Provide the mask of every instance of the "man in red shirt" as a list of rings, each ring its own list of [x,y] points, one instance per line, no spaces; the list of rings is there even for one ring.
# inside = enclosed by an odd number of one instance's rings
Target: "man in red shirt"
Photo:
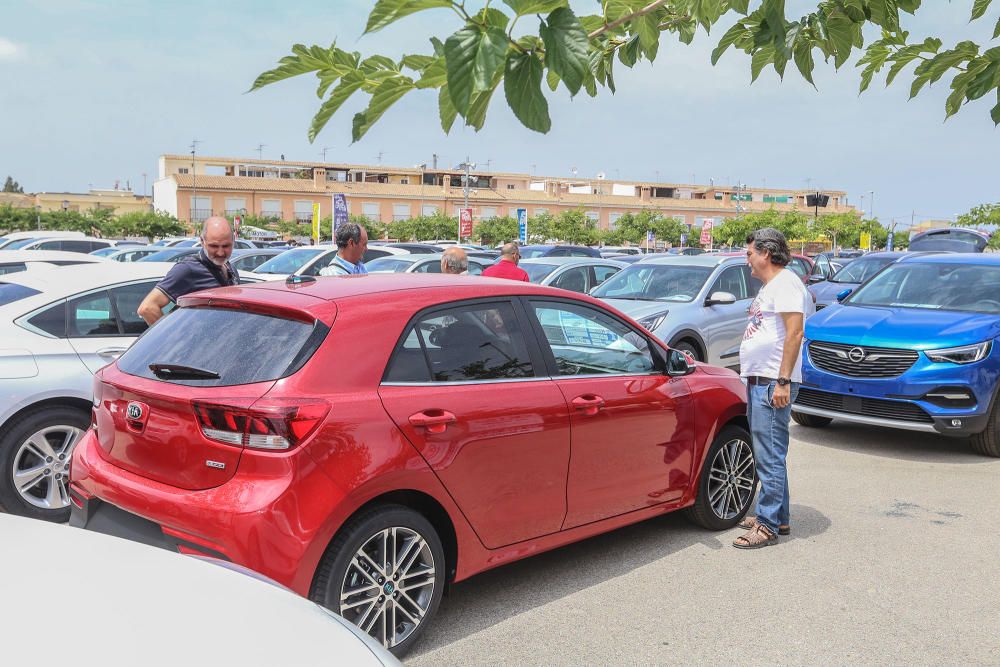
[[[500,261],[484,270],[481,276],[488,277],[495,277],[530,282],[527,272],[517,266],[520,256],[519,250],[517,244],[513,243],[507,243],[502,247]]]

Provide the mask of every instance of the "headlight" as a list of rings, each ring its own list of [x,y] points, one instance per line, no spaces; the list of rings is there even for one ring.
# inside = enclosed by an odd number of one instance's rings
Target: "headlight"
[[[986,341],[981,343],[972,345],[941,349],[925,351],[926,356],[932,361],[945,363],[966,364],[973,363],[981,360],[987,356],[991,349],[992,341]]]
[[[639,324],[648,330],[653,331],[660,326],[670,311],[665,311],[660,313],[637,320]]]

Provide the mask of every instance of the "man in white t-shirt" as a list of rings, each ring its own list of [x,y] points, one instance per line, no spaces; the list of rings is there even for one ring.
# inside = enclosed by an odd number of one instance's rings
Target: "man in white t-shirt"
[[[751,233],[746,240],[747,259],[752,275],[764,283],[749,309],[749,320],[740,349],[741,374],[747,381],[747,414],[751,430],[756,469],[761,486],[757,501],[756,516],[744,519],[739,525],[749,532],[733,541],[734,547],[747,549],[763,547],[777,542],[779,534],[790,534],[790,511],[786,459],[789,442],[790,407],[796,396],[801,378],[801,350],[805,318],[813,312],[812,300],[799,277],[786,267],[791,259],[787,242],[782,233],[773,228],[764,228]]]

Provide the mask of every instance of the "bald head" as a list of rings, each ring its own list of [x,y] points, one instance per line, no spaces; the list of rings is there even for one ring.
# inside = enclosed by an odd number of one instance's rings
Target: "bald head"
[[[232,253],[234,244],[234,235],[232,227],[226,218],[218,216],[213,216],[206,219],[203,225],[201,236],[202,244],[206,254],[211,261],[220,266],[224,265],[229,259]]]
[[[513,262],[517,264],[520,258],[519,247],[516,243],[511,242],[503,245],[501,252],[501,258]]]
[[[442,273],[451,274],[460,274],[465,273],[468,269],[468,259],[466,251],[462,248],[456,246],[452,246],[444,250],[441,260],[441,269]]]

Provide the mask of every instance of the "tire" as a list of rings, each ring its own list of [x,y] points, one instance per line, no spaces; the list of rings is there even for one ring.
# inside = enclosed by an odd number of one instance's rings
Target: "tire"
[[[792,420],[798,424],[807,427],[820,428],[825,427],[832,423],[833,419],[828,417],[817,416],[793,411],[791,413]]]
[[[750,434],[742,428],[735,426],[727,426],[717,436],[708,450],[698,484],[698,493],[695,503],[687,511],[688,517],[696,523],[710,530],[725,530],[731,528],[744,518],[753,501],[757,485],[757,480]],[[721,473],[733,471],[734,466],[737,475],[723,477]],[[728,463],[731,458],[735,461],[735,466]]]
[[[424,516],[401,505],[383,505],[367,510],[353,518],[342,528],[323,556],[314,579],[310,598],[360,627],[399,658],[407,653],[434,616],[441,600],[447,571],[442,543],[434,528]],[[385,567],[382,536],[391,541],[387,549],[403,557],[404,568]],[[342,593],[345,588],[352,592],[342,601]],[[405,591],[401,586],[405,580],[410,580]],[[361,559],[362,551],[368,559]]]
[[[58,406],[33,411],[9,423],[0,437],[0,507],[10,513],[26,517],[56,522],[68,522],[70,511],[68,471],[73,448],[90,425],[90,417],[86,412],[72,407]]]
[[[668,346],[671,348],[688,354],[698,362],[704,361],[704,359],[696,346],[687,340],[683,340]]]
[[[971,436],[970,441],[973,449],[976,453],[987,456],[1000,458],[1000,412],[997,405],[1000,401],[995,401],[988,420],[986,428],[980,433]]]

